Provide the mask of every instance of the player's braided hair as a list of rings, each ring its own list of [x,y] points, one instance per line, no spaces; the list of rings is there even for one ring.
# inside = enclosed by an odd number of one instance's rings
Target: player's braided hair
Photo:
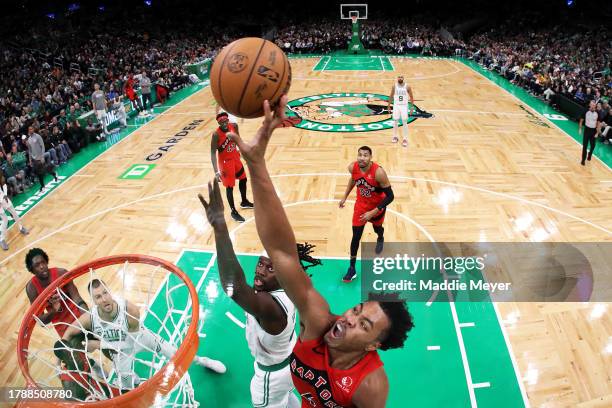
[[[297,249],[300,262],[302,267],[304,271],[313,266],[319,265],[323,264],[321,260],[313,257],[310,254],[314,251],[315,245],[307,243],[301,244],[303,243],[297,243]]]

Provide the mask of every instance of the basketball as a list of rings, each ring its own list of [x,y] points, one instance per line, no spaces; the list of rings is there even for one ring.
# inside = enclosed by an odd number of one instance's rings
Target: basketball
[[[291,66],[285,53],[273,43],[262,38],[248,37],[234,41],[223,48],[217,56],[212,66],[210,74],[210,83],[214,97],[219,105],[227,112],[242,118],[254,118],[263,116],[263,102],[267,99],[273,107],[279,100],[282,95],[288,92],[291,82]]]

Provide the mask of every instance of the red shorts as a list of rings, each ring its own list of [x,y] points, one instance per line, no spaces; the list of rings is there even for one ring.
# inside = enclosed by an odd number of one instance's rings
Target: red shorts
[[[372,223],[375,226],[379,226],[383,224],[385,217],[386,211],[386,207],[383,211],[376,215],[368,221],[361,220],[360,217],[363,214],[377,207],[375,206],[368,206],[362,205],[356,202],[354,208],[352,223],[352,226],[364,226],[368,222]]]
[[[219,170],[221,173],[221,179],[224,187],[235,187],[235,179],[241,180],[246,179],[246,173],[243,166],[242,162],[238,159],[228,159],[220,162]]]

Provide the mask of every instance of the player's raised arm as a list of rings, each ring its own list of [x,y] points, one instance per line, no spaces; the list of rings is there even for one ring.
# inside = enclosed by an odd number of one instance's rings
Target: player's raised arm
[[[209,202],[206,201],[202,195],[197,195],[206,211],[207,217],[214,230],[219,274],[224,291],[239,305],[248,313],[256,317],[265,328],[270,328],[272,332],[280,332],[286,324],[286,315],[278,304],[268,292],[256,292],[246,281],[243,270],[235,254],[225,219],[223,204],[218,182],[208,184],[209,196]]]
[[[276,192],[267,169],[265,159],[265,152],[273,130],[282,123],[285,118],[284,112],[287,104],[287,98],[285,94],[273,113],[268,101],[264,102],[265,119],[252,140],[248,142],[244,141],[237,135],[231,134],[246,161],[250,171],[255,204],[255,217],[257,230],[262,243],[273,263],[279,282],[299,311],[301,321],[306,330],[300,335],[303,339],[319,337],[329,326],[332,317],[329,311],[329,305],[314,288],[309,277],[305,274],[299,261],[294,234],[281,202]]]

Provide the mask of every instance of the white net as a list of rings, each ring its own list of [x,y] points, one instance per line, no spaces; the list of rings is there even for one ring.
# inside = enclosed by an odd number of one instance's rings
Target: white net
[[[88,402],[105,400],[128,392],[144,383],[164,367],[168,376],[174,372],[174,365],[170,361],[183,341],[192,319],[193,306],[188,287],[180,277],[162,267],[143,263],[126,263],[92,269],[63,287],[55,289],[46,306],[47,311],[54,309],[58,311],[51,322],[43,314],[33,317],[38,323],[32,332],[27,352],[27,364],[30,375],[40,387],[61,387],[71,391],[72,400]],[[156,393],[154,407],[198,407],[189,373],[185,373],[176,386],[166,395]],[[89,307],[77,304],[76,290]],[[58,342],[61,334],[65,339]]]

